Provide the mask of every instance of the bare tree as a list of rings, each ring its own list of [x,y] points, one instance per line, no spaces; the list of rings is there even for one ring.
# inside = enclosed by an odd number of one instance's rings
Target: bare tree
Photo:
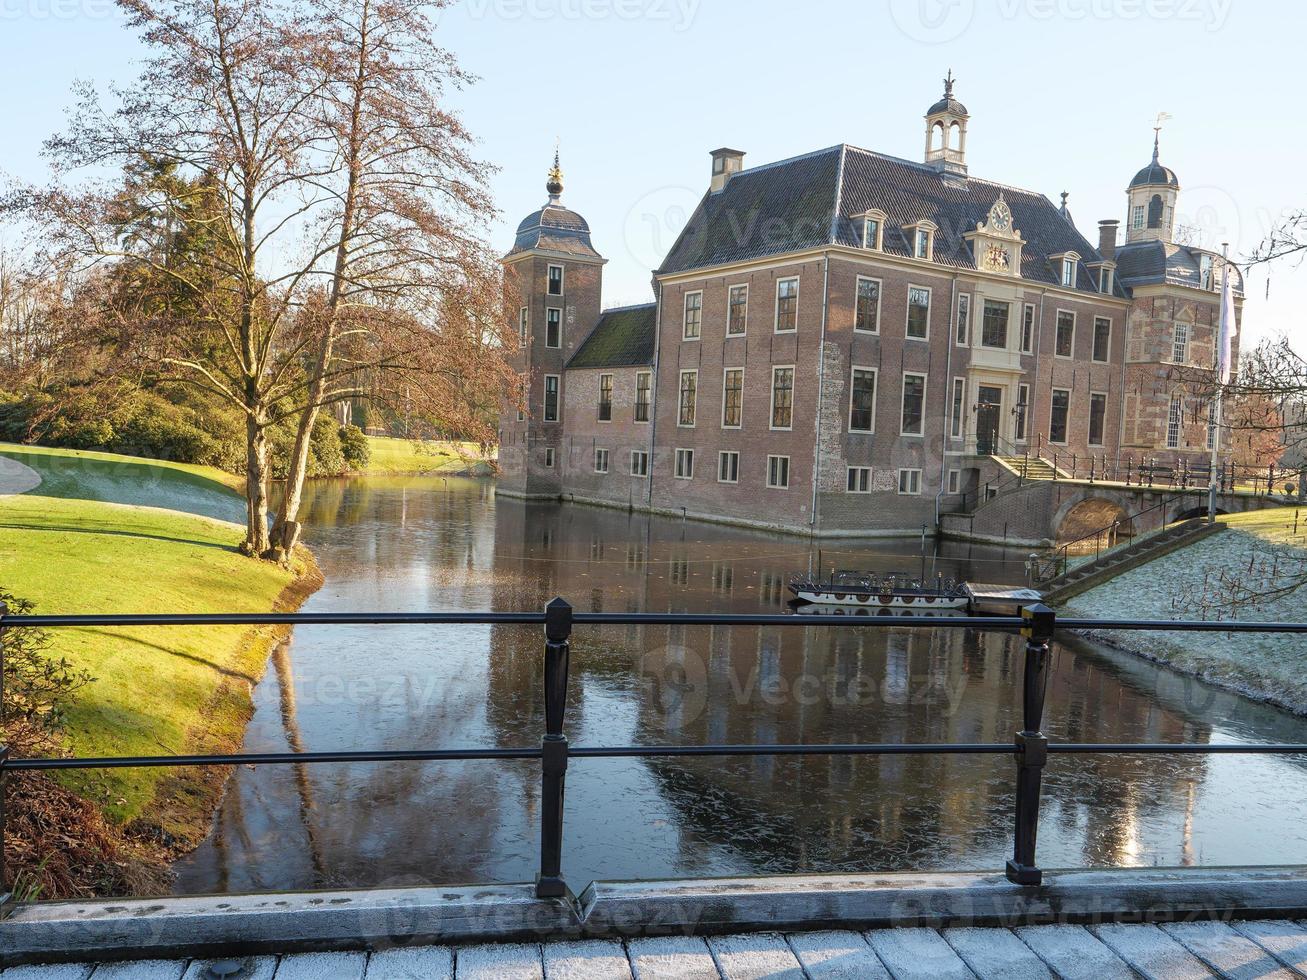
[[[501,355],[506,321],[496,267],[481,239],[493,209],[485,184],[490,169],[471,155],[472,138],[458,118],[444,107],[444,90],[469,81],[452,54],[436,46],[430,12],[444,5],[410,0],[312,0],[309,9],[316,64],[324,66],[321,82],[309,81],[320,123],[339,166],[324,183],[333,198],[321,240],[333,250],[325,301],[307,323],[313,336],[311,366],[286,482],[285,506],[273,534],[274,547],[283,555],[294,547],[312,432],[320,410],[331,402],[403,390],[411,408],[450,427],[485,438],[485,418],[471,392],[505,390],[510,372]]]

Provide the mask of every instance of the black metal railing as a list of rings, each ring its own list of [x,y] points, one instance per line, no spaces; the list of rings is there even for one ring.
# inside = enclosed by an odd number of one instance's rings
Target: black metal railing
[[[1050,754],[1306,754],[1307,744],[1093,743],[1050,742],[1043,732],[1051,644],[1056,629],[1305,634],[1307,623],[1059,619],[1042,604],[1025,608],[1021,617],[898,618],[812,618],[794,614],[664,613],[579,613],[559,597],[538,613],[324,613],[85,615],[6,616],[0,604],[0,681],[3,685],[3,634],[14,627],[77,628],[92,626],[337,625],[543,625],[545,731],[538,747],[476,748],[108,757],[104,758],[11,758],[6,747],[0,744],[0,908],[10,899],[5,861],[5,792],[9,774],[20,772],[114,768],[500,760],[541,760],[540,859],[535,891],[541,898],[563,898],[571,894],[562,874],[565,786],[569,764],[572,759],[774,756],[1015,754],[1016,778],[1012,857],[1006,864],[1007,879],[1020,886],[1040,885],[1043,876],[1036,859],[1042,775]],[[1022,722],[1012,742],[984,743],[715,744],[679,745],[571,746],[566,733],[566,705],[572,633],[575,625],[670,625],[681,626],[1020,630],[1026,640],[1022,689]]]

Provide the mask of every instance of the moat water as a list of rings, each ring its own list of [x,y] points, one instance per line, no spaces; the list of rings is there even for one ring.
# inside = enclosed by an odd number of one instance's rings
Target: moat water
[[[327,579],[304,611],[535,610],[559,594],[583,611],[785,611],[787,575],[816,566],[819,552],[806,540],[600,509],[496,499],[492,482],[432,478],[373,478],[313,484],[307,534]],[[880,870],[1001,869],[1009,853],[1014,767],[1009,756],[574,760],[567,779],[564,875],[577,890],[590,880]],[[575,745],[725,742],[1006,742],[1019,725],[1022,641],[1000,632],[818,626],[807,630],[650,627],[575,630],[567,728]],[[538,866],[539,764],[475,760],[459,763],[238,767],[207,842],[177,865],[179,893],[532,880]],[[543,728],[539,627],[321,627],[298,627],[257,687],[246,752],[536,745]],[[1307,791],[1307,764],[1300,758],[1217,756],[1054,756],[1047,771],[1038,851],[1043,867],[1307,863],[1307,829],[1299,812]],[[1307,741],[1307,721],[1120,653],[1064,637],[1056,647],[1045,728],[1054,738],[1090,741]],[[944,543],[923,558],[919,541],[823,544],[822,565],[930,572],[975,581],[1022,582],[1024,552]]]

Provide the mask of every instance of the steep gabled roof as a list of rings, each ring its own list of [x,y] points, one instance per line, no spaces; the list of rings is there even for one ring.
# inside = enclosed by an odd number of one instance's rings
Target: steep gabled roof
[[[673,273],[831,244],[859,247],[862,239],[852,216],[877,208],[887,215],[882,244],[887,254],[910,257],[913,250],[902,227],[927,219],[937,225],[933,261],[949,267],[975,269],[975,257],[963,236],[984,219],[1001,192],[1013,212],[1013,223],[1024,239],[1021,274],[1024,280],[1059,285],[1061,273],[1049,256],[1074,250],[1082,259],[1076,288],[1096,293],[1097,282],[1083,263],[1100,260],[1100,254],[1045,195],[977,178],[941,172],[936,168],[848,145],[844,145],[734,174],[720,193],[705,195],[658,272]]]
[[[651,365],[653,361],[657,306],[653,303],[605,310],[596,325],[568,364],[568,368],[598,368],[644,366]]]

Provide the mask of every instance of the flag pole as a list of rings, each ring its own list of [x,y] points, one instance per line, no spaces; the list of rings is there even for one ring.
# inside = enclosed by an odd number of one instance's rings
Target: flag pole
[[[1213,409],[1208,511],[1208,524],[1216,524],[1217,500],[1218,467],[1223,407],[1223,399],[1226,363],[1225,338],[1226,331],[1233,328],[1233,324],[1224,323],[1226,315],[1225,293],[1229,276],[1228,243],[1222,243],[1223,254],[1221,319],[1217,337],[1217,385]]]

